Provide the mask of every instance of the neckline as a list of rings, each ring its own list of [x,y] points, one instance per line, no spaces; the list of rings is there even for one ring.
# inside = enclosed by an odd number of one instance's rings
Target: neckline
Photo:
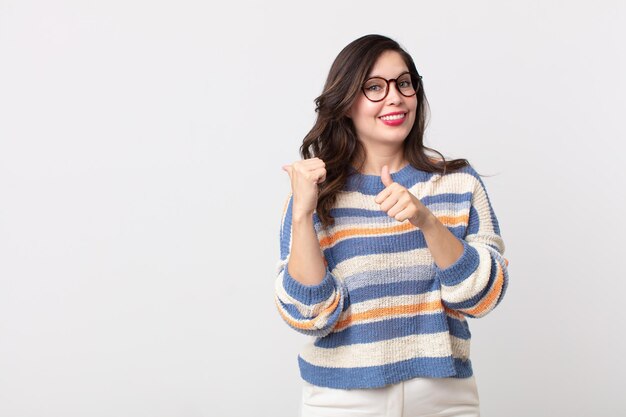
[[[357,171],[354,167],[350,166],[350,174],[348,177],[348,188],[352,190],[361,190],[370,193],[377,193],[381,191],[385,188],[380,175],[368,174],[363,174]],[[413,185],[414,185],[415,181],[423,181],[429,178],[432,174],[415,168],[409,163],[396,172],[390,173],[392,180],[408,188]]]
[[[350,168],[352,175],[355,175],[359,177],[368,178],[381,179],[382,175],[370,174],[364,174],[359,172],[351,165],[350,164]],[[402,176],[404,174],[412,167],[410,163],[407,163],[406,165],[401,168],[397,171],[390,174],[393,180],[396,177]]]

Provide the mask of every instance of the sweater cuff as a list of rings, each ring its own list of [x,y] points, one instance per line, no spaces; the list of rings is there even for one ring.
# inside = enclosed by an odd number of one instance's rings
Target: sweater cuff
[[[471,275],[478,267],[480,260],[478,252],[475,248],[470,245],[463,239],[459,239],[463,246],[463,254],[453,264],[446,268],[442,269],[435,264],[436,276],[440,279],[441,283],[447,286],[453,286],[458,284]]]
[[[315,285],[309,285],[303,284],[293,278],[288,271],[288,264],[284,268],[283,286],[288,295],[300,302],[306,305],[313,305],[329,299],[335,290],[335,283],[333,278],[327,268],[326,270],[326,274],[321,282]]]

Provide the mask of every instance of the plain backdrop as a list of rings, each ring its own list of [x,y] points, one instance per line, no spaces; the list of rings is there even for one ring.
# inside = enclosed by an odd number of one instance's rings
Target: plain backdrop
[[[233,2],[129,0],[87,1],[0,1],[0,417],[150,417],[253,416],[296,417],[301,396],[297,354],[306,339],[282,323],[273,303],[281,210],[291,185],[281,166],[299,159],[298,149],[315,118],[314,103],[334,58],[347,43],[370,32],[394,37],[412,54],[420,71],[432,112],[425,143],[449,157],[466,157],[482,175],[499,221],[509,261],[510,283],[504,302],[486,318],[469,320],[473,335],[472,356],[484,417],[616,416],[623,413],[625,271],[624,266],[626,63],[626,4],[622,1],[399,1]]]

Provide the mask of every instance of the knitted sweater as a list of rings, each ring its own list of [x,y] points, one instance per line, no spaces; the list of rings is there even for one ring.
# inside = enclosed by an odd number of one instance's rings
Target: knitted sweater
[[[417,377],[470,377],[473,373],[470,358],[470,332],[466,317],[483,317],[501,302],[508,284],[507,260],[503,257],[504,245],[496,218],[482,180],[471,166],[444,175],[418,170],[409,164],[391,175],[393,181],[405,187],[425,205],[463,244],[463,253],[451,266],[441,269],[435,264],[421,230],[408,221],[400,222],[387,215],[373,199],[385,188],[380,176],[360,174],[353,169],[331,212],[336,224],[324,231],[317,213],[313,214],[314,225],[326,267],[325,277],[319,285],[304,285],[295,280],[288,271],[291,243],[293,195],[289,194],[284,207],[280,231],[280,257],[275,284],[275,303],[284,321],[294,329],[312,337],[298,356],[301,378],[314,385],[343,389],[379,387]]]

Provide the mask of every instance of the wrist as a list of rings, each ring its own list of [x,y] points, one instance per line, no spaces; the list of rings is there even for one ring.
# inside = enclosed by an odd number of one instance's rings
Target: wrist
[[[427,233],[432,230],[436,228],[439,222],[438,218],[431,212],[430,211],[419,227],[423,232]]]
[[[292,214],[292,223],[297,223],[312,222],[312,220],[313,212],[306,212],[294,211]]]

